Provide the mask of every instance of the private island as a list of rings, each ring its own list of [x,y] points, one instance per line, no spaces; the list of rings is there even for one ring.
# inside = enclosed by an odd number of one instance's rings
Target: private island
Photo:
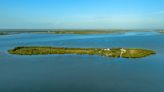
[[[9,33],[5,32],[0,32],[0,35],[7,35]]]
[[[85,54],[90,55],[97,55],[110,57],[114,57],[129,58],[140,58],[145,57],[150,55],[155,54],[155,51],[143,49],[129,48],[73,48],[57,47],[48,47],[34,46],[30,46],[28,47],[17,47],[9,50],[7,51],[11,54],[22,55],[40,55],[57,54],[77,54],[81,55]]]
[[[105,34],[118,33],[122,33],[127,31],[129,30],[124,31],[126,30],[60,30],[58,31],[47,31],[47,33],[52,34]],[[41,31],[40,33],[42,33]],[[43,33],[44,33],[44,32],[43,31]]]
[[[160,30],[160,33],[163,34],[164,34],[164,30]]]
[[[120,33],[128,32],[131,30],[26,30],[22,31],[19,29],[20,30],[16,30],[12,31],[13,30],[7,31],[1,31],[0,29],[0,35],[19,34],[24,33],[39,34],[76,34],[80,35],[95,34],[105,34]]]

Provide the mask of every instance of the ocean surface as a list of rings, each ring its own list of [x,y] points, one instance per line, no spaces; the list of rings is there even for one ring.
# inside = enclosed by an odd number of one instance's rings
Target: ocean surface
[[[0,38],[0,92],[164,92],[164,35],[154,32],[125,32],[127,33],[113,34],[91,34],[87,35],[67,34],[36,34],[26,33],[6,35],[1,35]],[[110,48],[114,47],[137,48],[142,48],[155,50],[158,53],[144,58],[133,59],[115,58],[101,56],[91,55],[75,55],[71,54],[63,55],[43,55],[23,56],[7,54],[9,53],[6,51],[13,48],[17,46],[48,46],[67,47],[96,48]]]

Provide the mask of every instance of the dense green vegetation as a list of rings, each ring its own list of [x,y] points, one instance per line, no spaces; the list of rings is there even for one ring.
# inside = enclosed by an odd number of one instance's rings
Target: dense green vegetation
[[[9,33],[4,32],[0,32],[0,35],[7,35]]]
[[[80,54],[97,55],[113,57],[117,57],[130,58],[139,58],[151,55],[151,54],[155,54],[155,52],[151,50],[139,49],[123,49],[127,51],[125,52],[121,55],[121,48],[113,48],[111,49],[107,48],[109,49],[103,48],[72,48],[56,47],[43,47],[38,46],[34,47],[17,47],[13,49],[7,51],[11,54],[22,55],[39,55],[56,54]]]

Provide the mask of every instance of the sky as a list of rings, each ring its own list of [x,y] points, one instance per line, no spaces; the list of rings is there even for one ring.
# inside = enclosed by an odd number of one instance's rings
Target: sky
[[[0,0],[0,29],[164,29],[164,0]]]

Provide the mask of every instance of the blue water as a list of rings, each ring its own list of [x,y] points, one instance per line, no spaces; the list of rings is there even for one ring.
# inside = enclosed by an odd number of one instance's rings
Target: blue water
[[[30,34],[26,33],[9,35],[0,36],[0,92],[164,92],[164,44],[164,35],[153,32],[127,32],[129,33],[115,34],[88,35],[58,34]],[[47,55],[27,56],[9,55],[6,50],[13,48],[17,46],[51,46],[74,47],[89,47],[87,48],[95,47],[99,48],[114,47],[118,47],[143,48],[156,50],[158,54],[147,57],[136,59],[110,58],[109,57],[84,55],[74,55],[70,54],[66,55]]]

